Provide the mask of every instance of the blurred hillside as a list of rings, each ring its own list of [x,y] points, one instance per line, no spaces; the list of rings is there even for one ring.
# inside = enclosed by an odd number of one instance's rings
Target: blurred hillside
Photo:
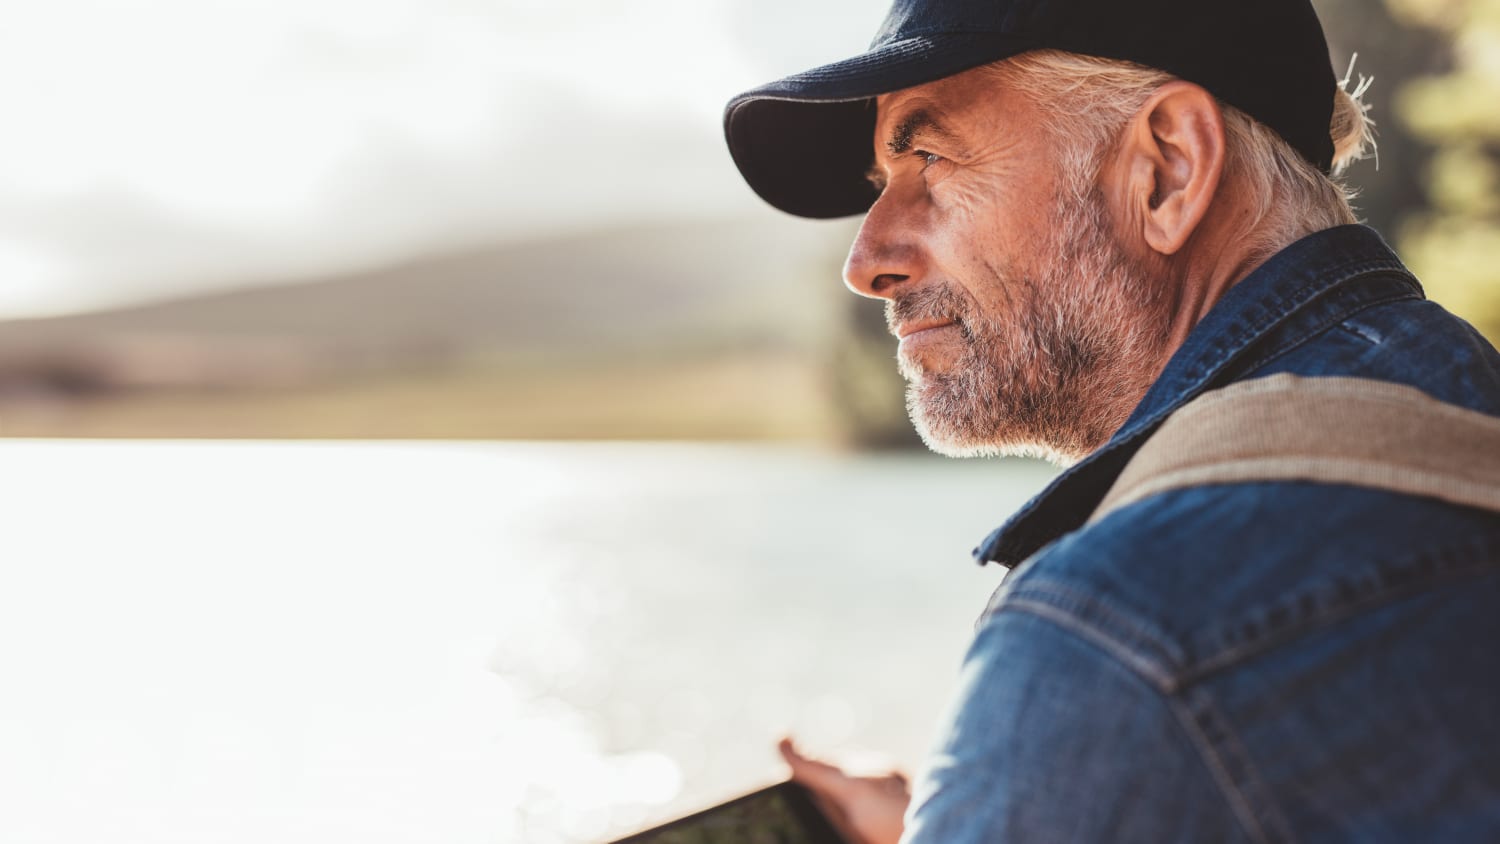
[[[309,282],[288,282],[84,315],[0,323],[0,433],[11,436],[638,438],[829,438],[847,430],[835,397],[861,391],[843,382],[839,310],[847,306],[837,273],[848,225],[769,219],[636,227],[490,248]],[[899,411],[899,390],[879,393]]]

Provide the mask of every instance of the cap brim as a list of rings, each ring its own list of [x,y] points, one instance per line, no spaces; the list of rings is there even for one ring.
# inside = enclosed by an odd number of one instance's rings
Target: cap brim
[[[889,42],[857,57],[791,76],[739,95],[728,103],[724,119],[726,138],[735,163],[751,188],[772,206],[798,216],[821,219],[835,218],[865,213],[878,195],[865,176],[874,159],[875,97],[930,82],[1036,48],[1031,40],[993,34],[939,33]]]

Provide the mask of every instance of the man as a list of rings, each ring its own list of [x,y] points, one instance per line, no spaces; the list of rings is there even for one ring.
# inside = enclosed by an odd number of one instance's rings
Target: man
[[[731,151],[748,184],[777,208],[812,218],[867,213],[844,270],[855,293],[885,299],[914,422],[931,448],[952,455],[1043,454],[1072,467],[976,550],[978,560],[1015,568],[980,620],[943,733],[909,804],[900,780],[859,780],[783,747],[796,778],[811,786],[855,839],[893,841],[915,842],[1500,841],[1500,515],[1428,497],[1351,484],[1272,481],[1201,486],[1155,494],[1093,523],[1088,518],[1138,449],[1173,412],[1204,392],[1279,374],[1356,377],[1418,388],[1436,401],[1500,416],[1500,355],[1467,325],[1422,298],[1421,288],[1376,233],[1358,225],[1334,173],[1362,154],[1370,138],[1362,107],[1336,81],[1319,21],[1306,0],[898,0],[868,54],[752,90],[730,102],[724,122]]]

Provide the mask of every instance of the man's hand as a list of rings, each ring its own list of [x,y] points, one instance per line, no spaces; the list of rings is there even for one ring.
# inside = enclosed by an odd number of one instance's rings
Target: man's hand
[[[788,737],[780,742],[779,750],[791,768],[793,780],[808,788],[825,813],[851,844],[898,844],[903,830],[903,815],[910,801],[910,790],[906,778],[898,772],[878,777],[855,777],[829,764],[806,758],[799,754]]]

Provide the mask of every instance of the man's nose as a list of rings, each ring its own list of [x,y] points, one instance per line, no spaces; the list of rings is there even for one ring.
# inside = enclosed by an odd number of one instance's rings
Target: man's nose
[[[865,218],[853,243],[843,270],[846,286],[860,296],[885,299],[893,298],[899,288],[919,281],[922,275],[922,253],[899,219],[878,201]]]

